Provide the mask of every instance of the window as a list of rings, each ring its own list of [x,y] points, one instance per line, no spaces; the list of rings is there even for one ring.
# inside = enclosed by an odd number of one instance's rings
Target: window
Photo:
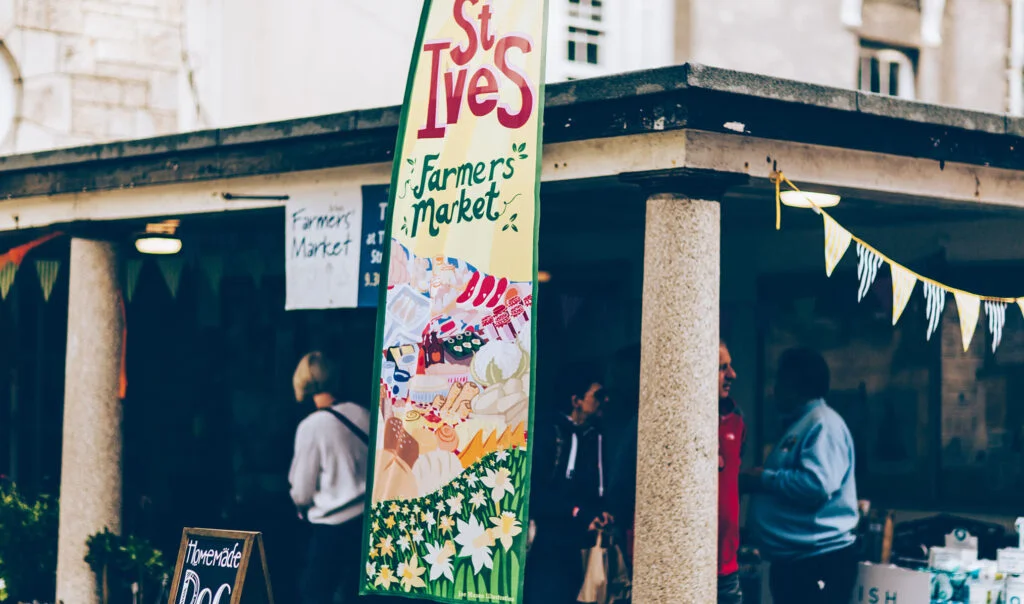
[[[570,26],[569,31],[567,53],[567,59],[571,62],[580,62],[595,65],[599,65],[599,53],[601,32],[595,30],[585,29]]]
[[[603,6],[604,0],[568,0],[568,20],[566,44],[566,58],[568,62],[595,65],[601,65],[601,46],[605,33],[602,26],[604,17]]]
[[[913,100],[916,96],[916,51],[893,48],[862,41],[860,54],[859,77],[859,88],[862,91]]]
[[[602,21],[602,0],[569,0],[569,18],[576,19],[590,20],[596,22]]]

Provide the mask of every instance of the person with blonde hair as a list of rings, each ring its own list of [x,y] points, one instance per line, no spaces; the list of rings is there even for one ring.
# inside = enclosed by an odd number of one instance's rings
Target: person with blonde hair
[[[336,590],[342,590],[343,602],[354,602],[357,596],[360,549],[368,458],[369,410],[355,403],[341,401],[338,395],[341,383],[340,368],[336,361],[321,352],[310,352],[300,361],[293,377],[294,396],[299,403],[312,402],[316,409],[299,424],[296,434],[294,455],[289,475],[290,493],[301,517],[310,524],[311,532],[307,558],[300,586],[302,604],[332,604]]]

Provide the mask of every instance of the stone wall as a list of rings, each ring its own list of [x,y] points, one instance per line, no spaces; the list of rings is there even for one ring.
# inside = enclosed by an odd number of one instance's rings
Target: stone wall
[[[840,18],[842,0],[776,0],[757,2],[742,0],[676,0],[677,24],[690,30],[676,33],[677,62],[688,61],[842,88],[857,88],[858,80],[860,39],[919,51],[917,100],[991,112],[1007,111],[1007,81],[1006,70],[1009,47],[1009,2],[1005,0],[946,0],[942,46],[935,48],[922,46],[919,2],[908,0],[866,0],[863,5],[861,26],[854,28],[844,25]]]
[[[140,138],[176,132],[181,55],[180,0],[13,0],[9,13],[0,17],[4,41],[22,78],[22,103],[16,135],[1,152],[23,152],[124,139]]]

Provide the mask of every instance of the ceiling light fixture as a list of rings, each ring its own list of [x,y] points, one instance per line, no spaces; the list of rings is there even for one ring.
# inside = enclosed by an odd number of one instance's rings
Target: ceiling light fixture
[[[175,234],[181,221],[175,220],[168,220],[160,223],[147,224],[145,232],[137,235],[135,239],[135,247],[139,253],[152,255],[171,255],[179,253],[182,247],[182,242]]]
[[[792,191],[783,191],[780,195],[782,203],[787,206],[797,208],[829,208],[837,206],[842,198],[838,195],[814,192],[800,191]]]

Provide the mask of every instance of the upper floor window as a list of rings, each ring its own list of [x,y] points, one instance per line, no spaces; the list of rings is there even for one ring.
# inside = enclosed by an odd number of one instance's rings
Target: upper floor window
[[[605,35],[603,24],[604,18],[604,0],[568,0],[566,51],[566,58],[569,62],[596,65],[601,65],[601,48]]]
[[[573,19],[580,19],[598,22],[602,21],[603,17],[602,10],[602,0],[569,0],[569,17]]]
[[[861,45],[859,72],[859,90],[907,99],[914,99],[916,95],[916,67],[917,53],[911,50],[894,48],[863,41]]]
[[[600,54],[601,32],[596,30],[579,28],[570,26],[568,38],[567,59],[571,62],[578,62],[596,65],[600,64]]]

